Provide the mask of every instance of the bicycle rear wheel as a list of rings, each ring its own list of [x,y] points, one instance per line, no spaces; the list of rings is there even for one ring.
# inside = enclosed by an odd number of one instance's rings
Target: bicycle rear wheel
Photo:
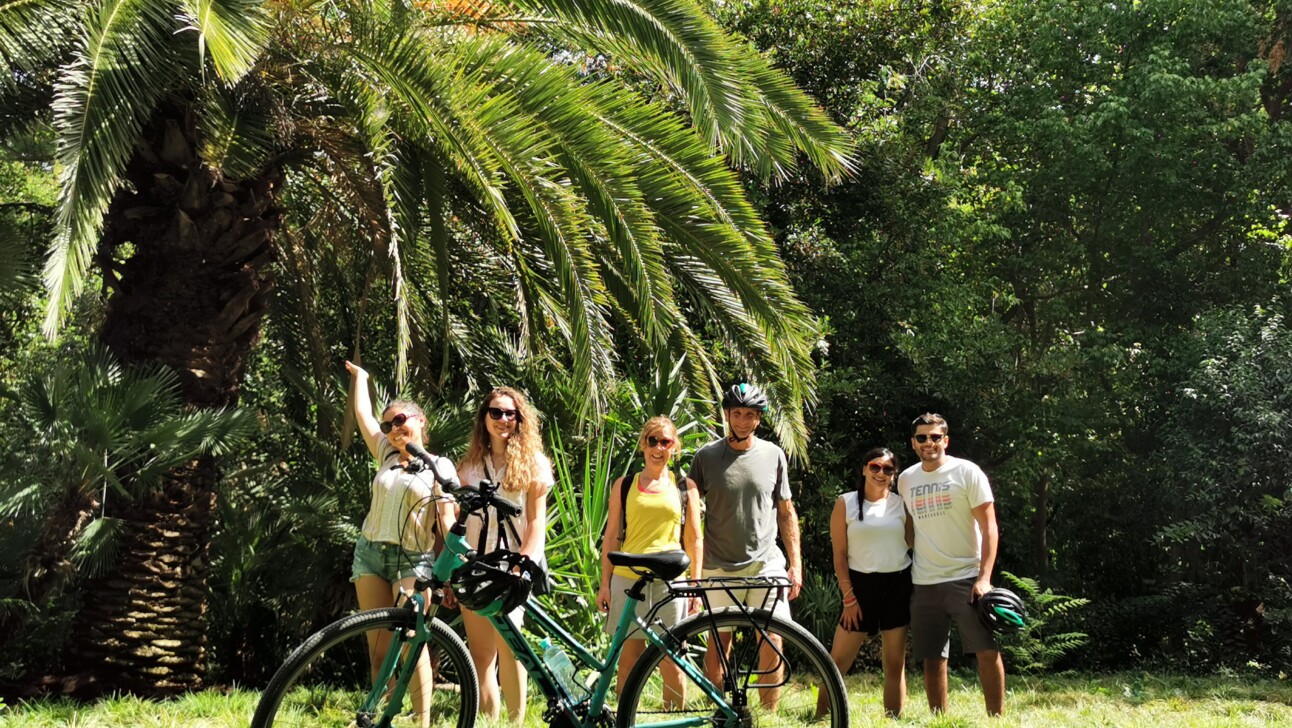
[[[738,716],[732,721],[720,711],[716,702],[701,692],[697,685],[683,677],[684,694],[679,701],[676,689],[667,687],[659,669],[674,662],[660,649],[649,645],[628,678],[617,711],[619,728],[643,727],[658,723],[693,720],[695,725],[714,725],[729,728],[752,726],[800,726],[809,722],[828,728],[848,728],[848,706],[841,676],[825,648],[811,634],[798,625],[774,617],[769,611],[732,608],[695,616],[677,625],[665,639],[679,661],[688,663],[698,672],[707,676],[705,655],[720,648],[719,634],[731,643],[727,662],[728,678],[716,684],[727,703],[737,709]]]
[[[305,725],[314,728],[377,728],[383,726],[418,728],[473,728],[478,708],[478,680],[467,649],[459,637],[437,618],[426,623],[430,634],[420,671],[414,672],[392,722],[380,722],[390,705],[392,689],[374,692],[373,644],[389,640],[389,649],[402,651],[401,664],[409,658],[408,638],[415,626],[414,615],[406,609],[388,608],[360,612],[333,623],[311,636],[287,658],[263,693],[252,721],[253,728],[292,728]],[[376,696],[375,706],[364,707],[371,694]],[[393,687],[393,678],[386,683]]]

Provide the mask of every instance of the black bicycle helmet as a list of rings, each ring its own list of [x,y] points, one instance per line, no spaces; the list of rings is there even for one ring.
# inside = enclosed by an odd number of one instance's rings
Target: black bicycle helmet
[[[999,634],[1013,634],[1022,631],[1026,624],[1026,615],[1025,606],[1021,598],[1009,590],[1001,588],[994,588],[976,601],[977,612],[981,623],[992,632]]]
[[[542,576],[541,568],[527,556],[518,552],[500,549],[475,559],[459,567],[452,575],[451,582],[457,600],[464,606],[482,616],[488,616],[509,612],[522,605],[529,596],[533,583]]]
[[[766,395],[756,386],[746,383],[739,383],[732,386],[725,391],[722,398],[722,408],[726,410],[738,407],[750,408],[763,412],[768,408],[768,401]]]

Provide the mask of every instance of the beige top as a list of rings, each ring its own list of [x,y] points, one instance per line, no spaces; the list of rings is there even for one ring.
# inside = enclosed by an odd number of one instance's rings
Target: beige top
[[[512,551],[518,551],[528,531],[527,509],[528,491],[509,491],[500,487],[497,492],[498,496],[519,506],[521,513],[509,519],[516,532],[516,540],[495,512],[491,510],[489,524],[482,523],[483,518],[475,517],[468,520],[466,538],[469,546],[478,549],[482,555],[503,547]],[[460,474],[461,483],[474,486],[486,478],[495,483],[501,483],[506,474],[506,466],[495,471],[486,455],[484,468],[477,466],[466,466]],[[540,452],[537,461],[538,482],[551,488],[555,482],[550,460]],[[537,527],[546,528],[546,523],[539,523]]]
[[[432,530],[435,519],[437,498],[446,497],[428,468],[412,474],[399,467],[400,451],[393,447],[384,434],[378,439],[379,468],[372,482],[370,507],[362,527],[362,536],[375,543],[401,544],[405,550],[427,553],[433,551],[434,541]],[[440,457],[440,466],[452,469],[452,462]]]

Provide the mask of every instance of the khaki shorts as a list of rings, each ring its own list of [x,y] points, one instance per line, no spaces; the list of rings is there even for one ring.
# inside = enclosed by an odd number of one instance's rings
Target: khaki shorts
[[[606,634],[613,635],[618,626],[620,617],[628,602],[626,592],[638,579],[612,574],[610,586],[610,604],[605,625],[603,629]],[[667,599],[669,594],[668,586],[664,581],[656,580],[651,583],[645,592],[645,599],[637,604],[636,615],[644,621],[654,605]],[[669,630],[685,617],[688,598],[675,598],[655,612],[653,621],[658,620]],[[633,624],[626,635],[626,639],[646,639],[637,625]]]
[[[722,590],[714,589],[707,592],[708,606],[714,610],[742,605],[752,608],[770,609],[774,616],[792,623],[792,618],[788,598],[788,587],[784,588],[755,588]],[[703,579],[741,577],[787,577],[787,572],[782,568],[769,569],[763,562],[757,562],[747,567],[736,570],[712,569],[704,568]],[[729,627],[720,631],[730,631]]]
[[[948,658],[950,641],[950,622],[955,621],[960,635],[964,654],[975,653],[986,650],[997,650],[998,646],[992,634],[979,620],[976,609],[969,601],[975,578],[959,580],[930,585],[915,585],[911,602],[911,627],[912,657],[917,660]]]

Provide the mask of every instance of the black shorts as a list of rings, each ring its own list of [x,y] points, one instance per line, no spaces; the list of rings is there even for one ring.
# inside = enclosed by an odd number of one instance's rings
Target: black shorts
[[[911,621],[910,603],[912,591],[911,569],[908,565],[903,571],[866,573],[849,570],[853,593],[857,598],[862,611],[862,621],[858,630],[844,630],[860,632],[873,636],[882,631],[909,626]],[[841,617],[840,626],[844,627]]]

